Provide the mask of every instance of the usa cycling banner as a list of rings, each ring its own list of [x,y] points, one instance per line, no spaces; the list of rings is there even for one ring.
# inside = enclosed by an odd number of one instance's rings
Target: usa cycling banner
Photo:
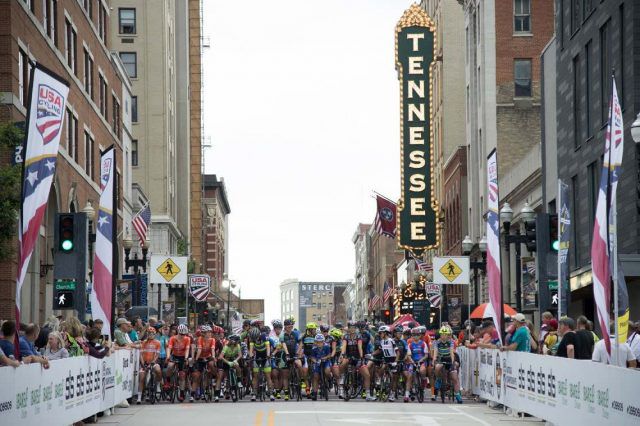
[[[524,412],[556,424],[569,425],[602,424],[629,425],[637,425],[640,417],[640,404],[636,398],[640,393],[640,371],[611,366],[586,360],[577,360],[518,352],[501,352],[497,350],[458,348],[461,360],[460,380],[463,386],[482,398],[502,404],[518,412]]]
[[[68,425],[82,420],[115,405],[132,396],[135,379],[135,367],[138,363],[138,351],[125,349],[117,351],[110,356],[100,359],[88,356],[74,357],[50,362],[50,368],[46,370],[39,364],[24,365],[17,368],[9,367],[0,368],[0,424],[5,425],[27,424]]]

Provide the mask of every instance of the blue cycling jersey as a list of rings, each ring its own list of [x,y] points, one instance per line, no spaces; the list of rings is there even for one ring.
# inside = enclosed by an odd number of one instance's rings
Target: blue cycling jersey
[[[319,346],[314,344],[313,348],[311,350],[311,357],[316,359],[318,362],[321,358],[329,356],[331,353],[331,347],[325,343],[323,346]]]

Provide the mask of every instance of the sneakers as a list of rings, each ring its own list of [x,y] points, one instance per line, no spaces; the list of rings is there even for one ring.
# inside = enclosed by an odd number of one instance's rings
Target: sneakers
[[[256,395],[252,393],[251,396],[251,401],[255,402],[256,400]]]
[[[409,398],[410,397],[406,396],[404,398],[404,403],[408,403],[409,402]]]
[[[215,403],[219,402],[219,398],[217,394],[214,399],[214,402],[217,402]]]
[[[160,393],[161,391],[161,387],[160,383],[157,383],[156,386],[156,393]]]
[[[313,401],[317,401],[317,394],[316,392],[312,392],[311,397],[311,398]]]
[[[289,392],[286,390],[284,393],[284,400],[287,401],[289,400]]]
[[[366,397],[366,401],[376,401],[377,399],[377,397],[373,395],[369,395]]]
[[[342,387],[339,388],[339,394],[338,392],[339,399],[344,399],[344,391]]]
[[[390,402],[394,402],[395,400],[395,398],[391,395],[389,395],[388,400]]]
[[[455,395],[455,399],[458,404],[462,404],[463,402],[460,392],[457,392]]]
[[[192,394],[190,394],[189,397],[189,402],[192,403],[194,402],[194,398]]]
[[[280,390],[276,390],[275,393],[275,398],[280,399],[281,399],[281,395]]]
[[[271,393],[270,396],[270,401],[273,401],[271,402],[275,401],[275,397],[273,393]]]

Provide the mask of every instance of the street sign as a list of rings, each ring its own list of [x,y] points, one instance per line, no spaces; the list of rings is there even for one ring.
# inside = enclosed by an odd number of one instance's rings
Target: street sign
[[[76,288],[76,284],[75,280],[71,280],[59,279],[55,281],[55,290],[75,290]]]
[[[448,256],[450,257],[433,257],[433,282],[437,284],[469,284],[469,271],[470,267],[469,262],[469,257],[464,256],[462,257]]]
[[[150,268],[150,282],[153,283],[180,284],[187,284],[187,257],[160,255],[151,255]]]
[[[430,310],[430,304],[428,300],[415,300],[413,303],[413,316],[419,324],[427,324]]]
[[[201,302],[206,300],[209,294],[210,290],[210,277],[207,275],[202,275],[190,274],[189,277],[189,291],[192,296],[196,300]]]
[[[54,309],[62,310],[65,309],[74,309],[74,290],[64,290],[62,291],[57,291],[54,302]]]

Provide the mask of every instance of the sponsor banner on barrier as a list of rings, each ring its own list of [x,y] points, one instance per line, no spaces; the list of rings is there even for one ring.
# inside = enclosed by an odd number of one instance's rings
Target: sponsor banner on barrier
[[[109,357],[99,359],[87,356],[69,358],[50,362],[50,368],[46,370],[39,364],[24,365],[18,368],[6,367],[0,368],[0,424],[5,425],[30,424],[65,425],[71,424],[114,406],[132,395],[132,384],[134,380],[134,367],[138,358],[136,351],[118,350]]]
[[[471,384],[472,392],[482,398],[503,404],[519,412],[525,412],[556,424],[571,425],[599,424],[636,425],[640,423],[640,404],[637,398],[640,393],[640,371],[611,366],[586,360],[576,360],[518,352],[500,352],[496,350],[483,349],[469,350],[465,348],[458,348],[461,360],[466,360],[467,366],[461,369],[461,384]]]

